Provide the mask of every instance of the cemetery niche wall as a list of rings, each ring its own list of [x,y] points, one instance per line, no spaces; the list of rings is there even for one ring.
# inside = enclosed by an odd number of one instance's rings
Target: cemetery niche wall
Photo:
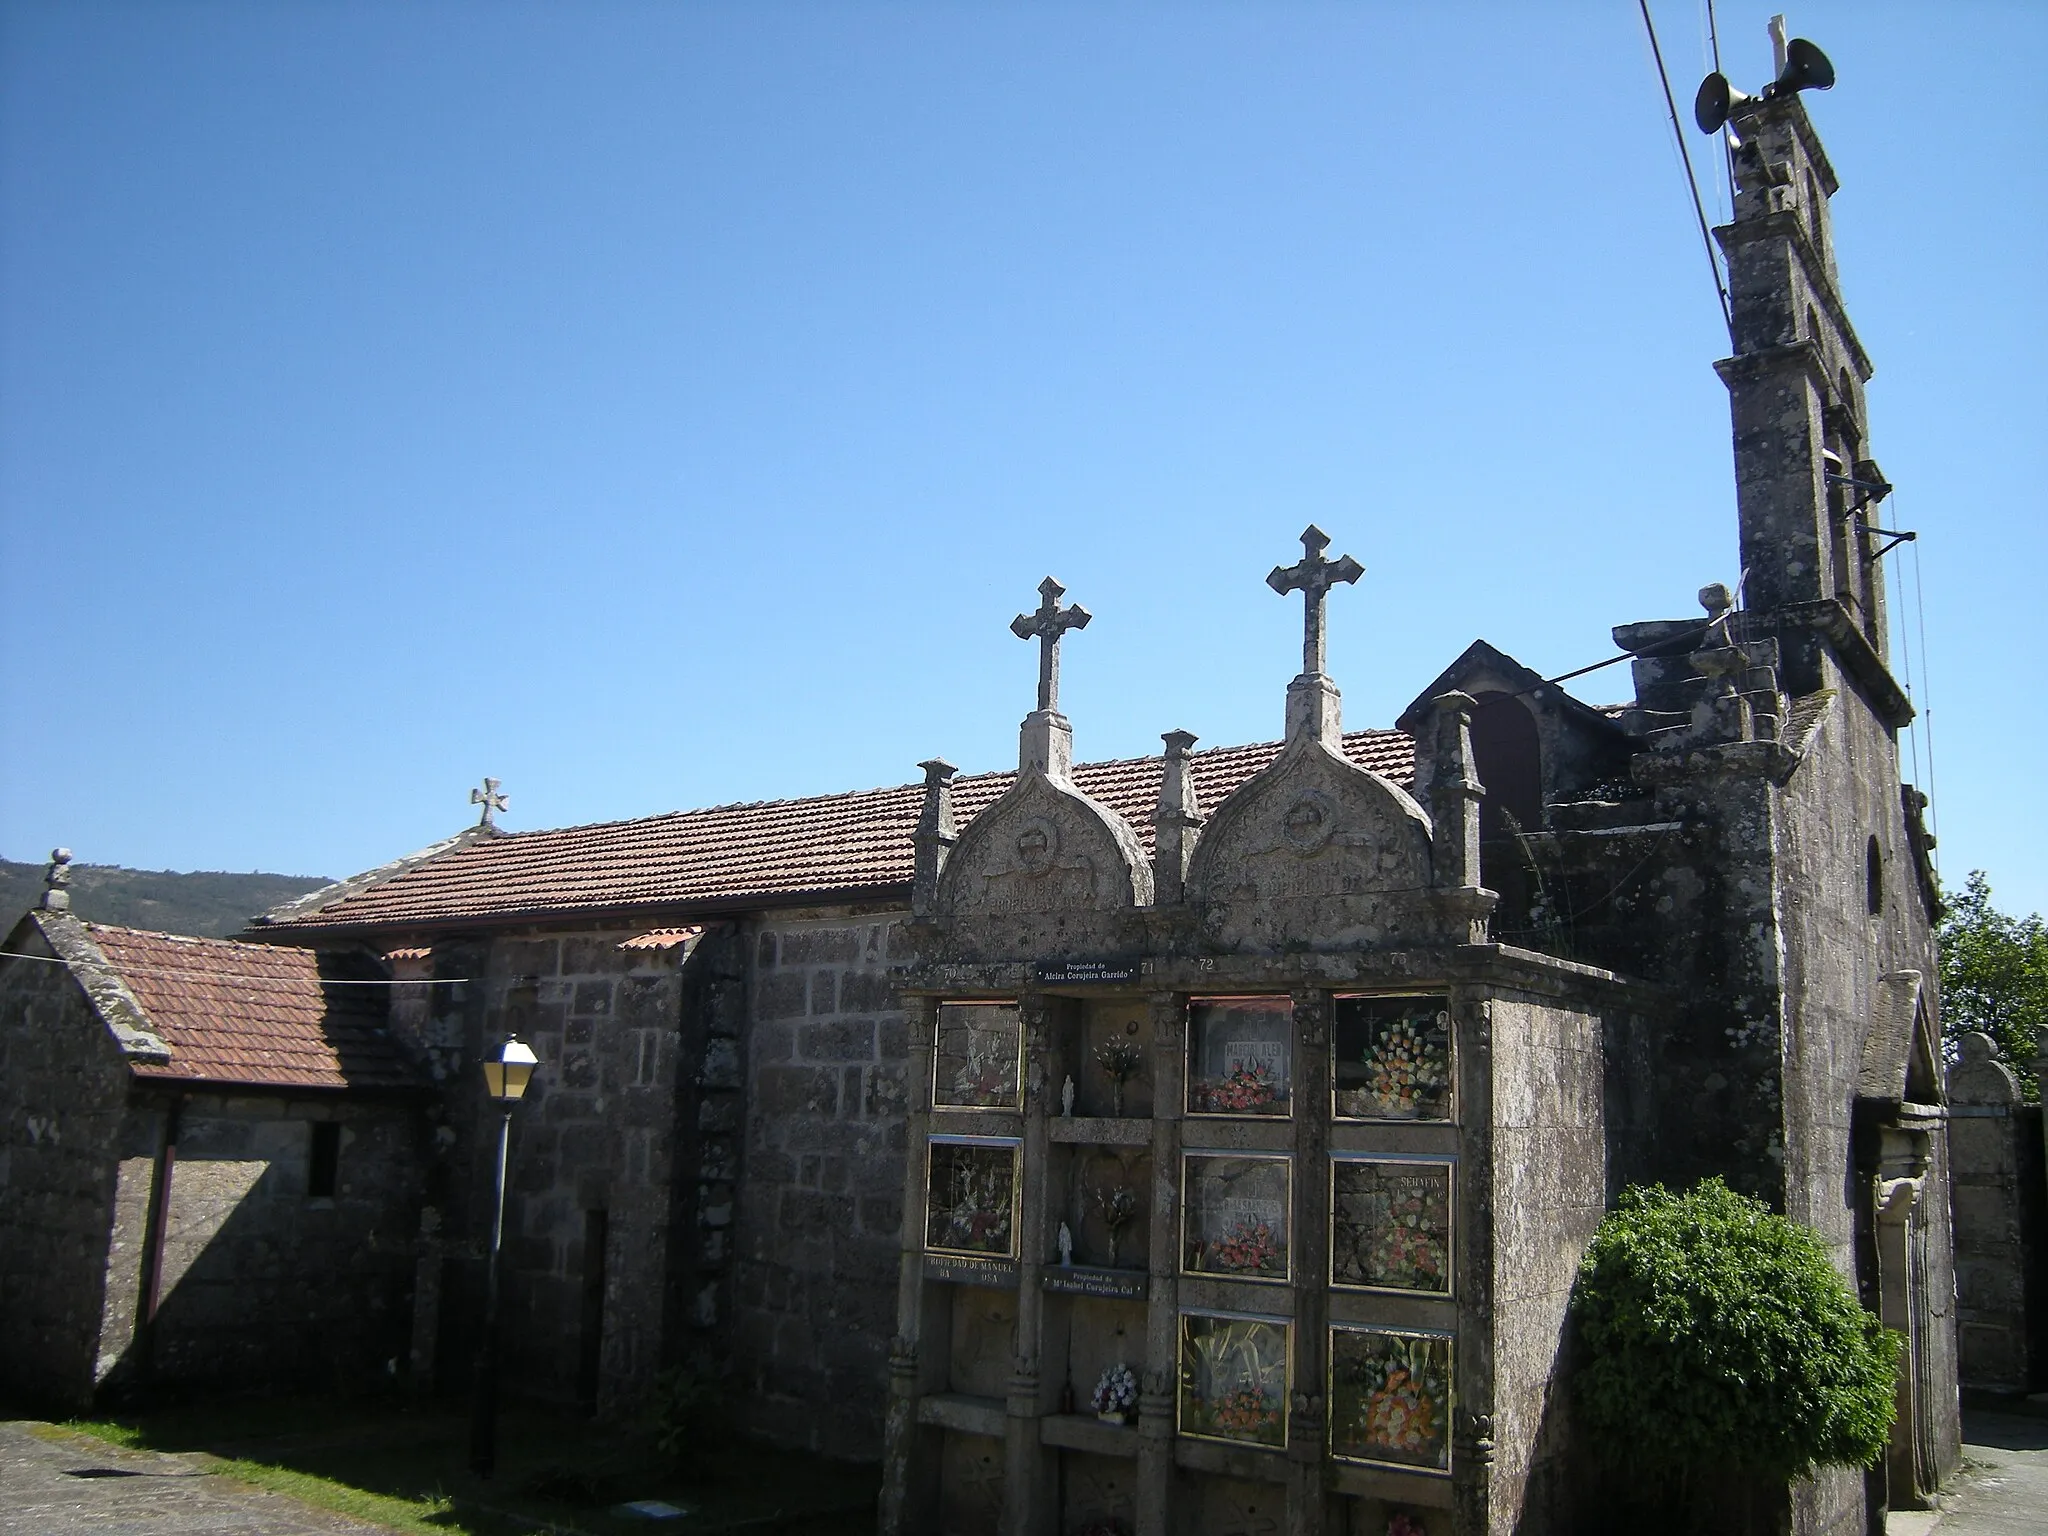
[[[1274,582],[1307,595],[1303,672],[1288,689],[1286,745],[1206,817],[1195,799],[1185,733],[1172,734],[1149,862],[1134,828],[1072,785],[1070,725],[1058,711],[1059,587],[1017,629],[1043,646],[1039,707],[1024,720],[1017,781],[955,838],[946,764],[929,764],[912,962],[900,972],[911,1050],[905,1233],[888,1409],[884,1532],[1063,1533],[1107,1522],[1138,1534],[1381,1531],[1396,1512],[1430,1533],[1508,1530],[1557,1494],[1562,1439],[1547,1416],[1575,1263],[1608,1203],[1605,1060],[1654,1002],[1617,974],[1486,942],[1493,895],[1478,883],[1478,785],[1465,694],[1435,701],[1429,806],[1342,754],[1337,689],[1321,671],[1323,598],[1347,570],[1309,529],[1304,560]]]

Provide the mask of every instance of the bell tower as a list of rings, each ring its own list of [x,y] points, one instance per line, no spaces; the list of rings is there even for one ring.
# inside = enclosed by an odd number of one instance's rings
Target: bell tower
[[[1788,685],[1795,694],[1818,686],[1816,646],[1822,636],[1882,664],[1889,648],[1881,554],[1886,536],[1875,529],[1875,508],[1890,491],[1869,452],[1864,388],[1873,370],[1840,298],[1828,204],[1839,183],[1799,98],[1784,78],[1762,97],[1735,97],[1725,119],[1734,144],[1735,210],[1732,221],[1715,232],[1727,260],[1734,354],[1715,365],[1730,393],[1745,605],[1776,628],[1787,646]]]

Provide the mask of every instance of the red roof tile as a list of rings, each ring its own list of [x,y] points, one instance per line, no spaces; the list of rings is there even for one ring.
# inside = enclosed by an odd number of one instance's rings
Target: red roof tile
[[[357,959],[302,949],[172,935],[86,923],[85,930],[147,1015],[150,1026],[171,1049],[168,1065],[135,1064],[138,1076],[234,1085],[320,1089],[415,1086],[420,1082],[386,1033],[382,987],[336,984],[344,978],[368,979],[376,975]]]
[[[728,806],[546,831],[504,833],[462,843],[418,861],[399,861],[388,878],[342,882],[325,901],[318,892],[258,922],[256,931],[276,935],[566,917],[662,907],[727,909],[753,902],[905,893],[912,877],[914,828],[922,802],[922,785],[911,785],[826,796]],[[1149,849],[1162,760],[1157,756],[1075,766],[1075,784],[1129,819]],[[1210,809],[1272,759],[1281,744],[1273,742],[1195,752],[1192,762],[1202,805]],[[1399,730],[1347,732],[1344,749],[1353,760],[1404,785],[1413,777],[1413,742]],[[954,780],[954,801],[961,827],[1009,788],[1013,773],[967,776]]]

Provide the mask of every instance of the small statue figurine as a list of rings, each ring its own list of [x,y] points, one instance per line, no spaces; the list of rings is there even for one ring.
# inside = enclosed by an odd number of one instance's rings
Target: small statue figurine
[[[1064,1080],[1060,1096],[1062,1117],[1072,1117],[1075,1099],[1075,1084],[1072,1075],[1067,1075]]]
[[[1071,1231],[1067,1223],[1062,1221],[1058,1227],[1057,1240],[1061,1268],[1072,1268],[1073,1239]]]

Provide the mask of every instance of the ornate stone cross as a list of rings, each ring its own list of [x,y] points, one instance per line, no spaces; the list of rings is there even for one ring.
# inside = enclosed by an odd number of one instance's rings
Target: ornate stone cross
[[[481,788],[473,788],[470,792],[470,804],[482,806],[478,826],[493,826],[492,819],[494,812],[505,812],[509,805],[509,797],[499,792],[501,781],[487,776]]]
[[[1333,561],[1321,557],[1331,539],[1312,523],[1301,536],[1305,556],[1293,567],[1275,567],[1267,578],[1268,586],[1283,596],[1296,589],[1306,594],[1303,675],[1318,676],[1325,672],[1327,638],[1324,599],[1333,584],[1357,582],[1364,568],[1348,555]]]
[[[1034,613],[1017,615],[1010,628],[1020,639],[1038,638],[1041,643],[1037,711],[1051,713],[1058,711],[1059,659],[1060,639],[1066,630],[1085,628],[1092,618],[1090,612],[1078,604],[1061,609],[1058,601],[1066,589],[1049,575],[1038,587],[1043,601]]]

